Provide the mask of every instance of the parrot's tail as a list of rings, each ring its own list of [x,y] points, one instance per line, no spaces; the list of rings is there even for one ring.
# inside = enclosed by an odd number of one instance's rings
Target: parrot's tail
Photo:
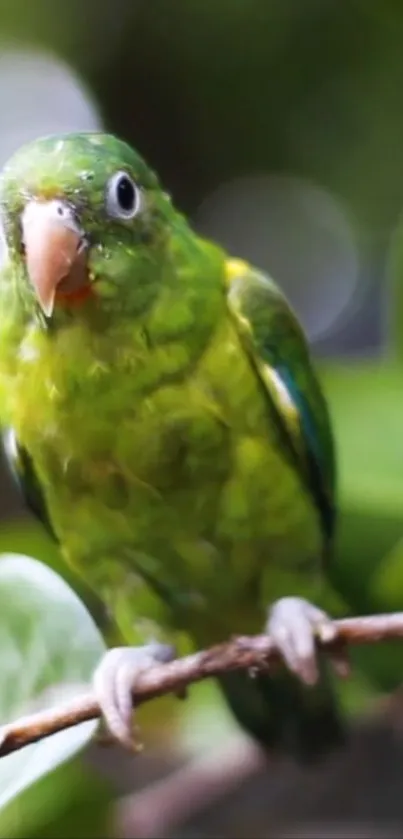
[[[346,728],[333,691],[329,677],[324,671],[316,687],[307,687],[286,671],[272,677],[266,674],[250,675],[244,671],[236,671],[225,674],[219,679],[228,703],[242,727],[248,731],[265,748],[272,751],[290,755],[303,762],[313,762],[335,748],[343,745],[346,740]]]

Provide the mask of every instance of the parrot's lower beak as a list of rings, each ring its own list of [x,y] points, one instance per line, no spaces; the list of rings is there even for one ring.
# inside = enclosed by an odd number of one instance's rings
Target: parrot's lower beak
[[[68,203],[57,199],[42,201],[33,199],[26,205],[21,217],[22,237],[25,250],[25,258],[28,275],[36,293],[38,301],[45,315],[49,318],[53,311],[57,290],[67,293],[76,291],[88,285],[86,239],[76,219],[74,211]]]

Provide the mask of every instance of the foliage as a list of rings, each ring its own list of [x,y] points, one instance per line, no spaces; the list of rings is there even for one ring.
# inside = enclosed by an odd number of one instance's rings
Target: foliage
[[[0,693],[0,720],[4,723],[22,716],[32,710],[49,707],[85,687],[94,668],[105,648],[102,638],[91,617],[76,595],[56,573],[36,560],[17,554],[1,556],[0,567],[0,636],[2,689]],[[89,722],[34,744],[0,761],[0,810],[25,790],[80,750],[94,734],[96,723]]]

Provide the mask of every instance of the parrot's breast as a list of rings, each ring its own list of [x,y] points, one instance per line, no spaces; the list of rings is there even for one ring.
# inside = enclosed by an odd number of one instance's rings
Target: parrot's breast
[[[291,460],[266,397],[228,317],[223,318],[197,362],[187,367],[174,350],[164,372],[156,375],[152,348],[139,348],[136,357],[123,342],[112,358],[82,339],[79,330],[59,337],[57,345],[34,333],[24,341],[8,407],[9,419],[20,441],[32,457],[44,493],[53,527],[68,559],[108,603],[122,625],[128,628],[135,615],[189,629],[198,639],[226,637],[235,625],[239,631],[253,631],[261,626],[267,591],[260,597],[261,580],[269,564],[283,572],[320,555],[321,537],[317,512]]]

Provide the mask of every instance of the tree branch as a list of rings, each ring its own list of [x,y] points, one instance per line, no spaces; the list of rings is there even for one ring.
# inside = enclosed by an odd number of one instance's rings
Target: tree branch
[[[241,669],[249,670],[266,668],[279,663],[279,656],[272,640],[266,634],[252,637],[240,636],[204,651],[200,651],[166,664],[156,665],[140,674],[136,673],[133,696],[136,706],[164,694],[183,691],[190,684],[231,671]],[[60,731],[100,716],[100,709],[92,691],[56,707],[21,718],[0,728],[0,758],[25,746],[38,741]],[[403,612],[343,619],[334,622],[337,632],[337,641],[319,645],[330,653],[335,653],[345,645],[371,644],[388,640],[403,638]]]

